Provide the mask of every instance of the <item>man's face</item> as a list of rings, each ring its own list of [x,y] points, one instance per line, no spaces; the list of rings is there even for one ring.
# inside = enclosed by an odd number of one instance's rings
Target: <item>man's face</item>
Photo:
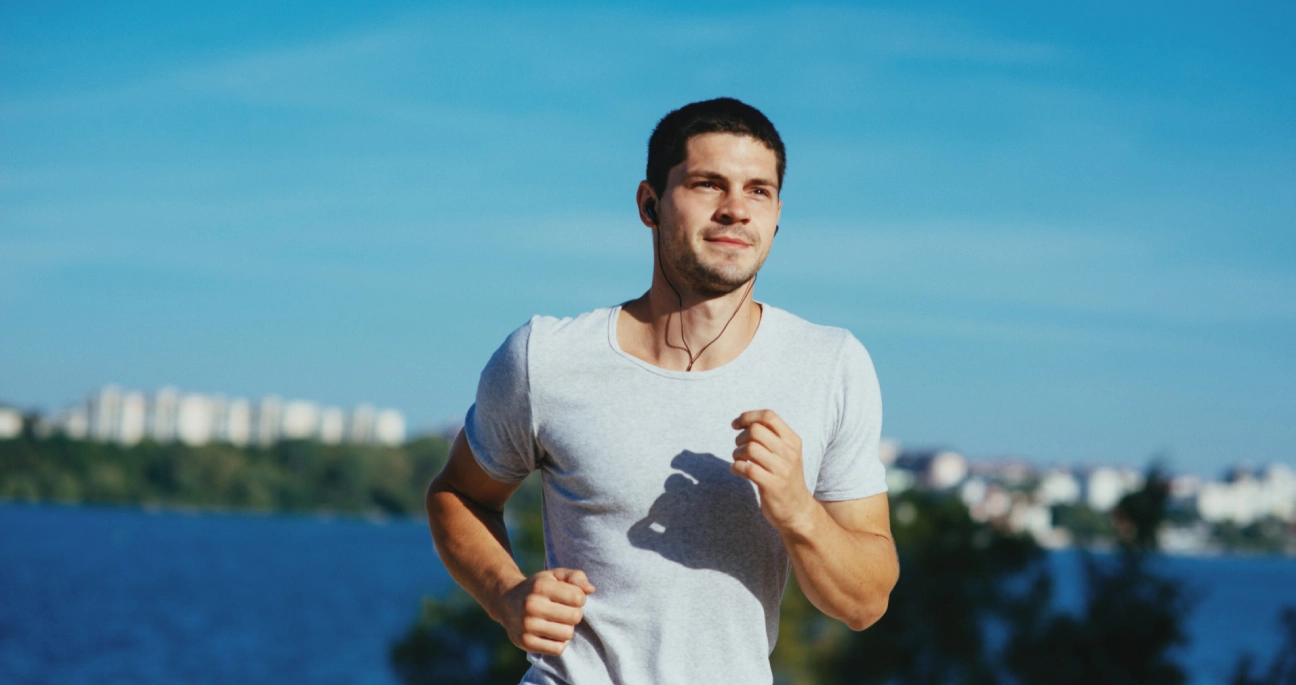
[[[686,159],[669,171],[664,196],[659,203],[662,261],[687,282],[683,285],[705,296],[716,296],[728,293],[746,284],[758,271],[768,254],[781,209],[778,193],[777,159],[775,153],[754,137],[725,133],[709,133],[692,137],[688,142]]]

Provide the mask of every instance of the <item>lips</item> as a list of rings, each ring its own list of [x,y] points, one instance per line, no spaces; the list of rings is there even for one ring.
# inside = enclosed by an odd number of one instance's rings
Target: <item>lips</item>
[[[728,247],[739,248],[750,247],[754,241],[746,239],[740,236],[731,234],[719,234],[703,237],[706,241]]]

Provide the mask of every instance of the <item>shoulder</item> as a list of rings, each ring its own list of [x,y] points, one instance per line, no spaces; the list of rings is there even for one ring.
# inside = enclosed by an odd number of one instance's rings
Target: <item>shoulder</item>
[[[513,365],[524,366],[535,361],[552,357],[551,351],[575,352],[603,344],[607,336],[609,321],[613,308],[607,307],[597,309],[571,317],[560,317],[536,315],[510,333],[496,353],[496,357],[506,359]]]
[[[540,315],[534,316],[513,334],[526,336],[530,350],[534,353],[552,349],[575,350],[585,346],[602,344],[606,340],[609,323],[613,308],[605,307],[569,317],[559,317]]]
[[[614,307],[601,307],[575,316],[561,317],[542,315],[533,316],[522,328],[527,328],[533,337],[539,338],[564,337],[587,335],[593,332],[604,333],[607,329],[608,321]]]
[[[820,362],[832,365],[863,361],[871,362],[867,350],[851,331],[844,328],[813,323],[787,311],[762,302],[763,312],[770,322],[777,343],[789,352],[796,351],[800,356],[817,358]]]

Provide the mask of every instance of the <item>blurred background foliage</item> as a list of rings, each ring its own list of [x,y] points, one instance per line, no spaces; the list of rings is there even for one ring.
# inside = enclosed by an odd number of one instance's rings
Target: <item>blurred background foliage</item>
[[[29,435],[0,442],[0,499],[224,508],[267,511],[330,511],[361,514],[422,515],[425,486],[445,462],[449,444],[441,437],[425,437],[394,448],[362,445],[329,445],[307,441],[284,441],[267,448],[213,444],[191,447],[178,443],[162,444],[146,441],[130,447],[69,439],[59,436],[41,439]]]

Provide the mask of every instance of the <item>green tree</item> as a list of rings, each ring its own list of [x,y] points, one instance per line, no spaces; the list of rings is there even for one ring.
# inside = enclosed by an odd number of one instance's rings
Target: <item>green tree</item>
[[[1021,604],[1015,631],[1005,652],[1005,665],[1023,683],[1139,685],[1177,685],[1187,680],[1182,668],[1170,657],[1170,649],[1188,641],[1182,622],[1193,604],[1178,581],[1161,575],[1150,567],[1157,544],[1157,534],[1166,516],[1168,482],[1156,464],[1147,473],[1143,488],[1122,498],[1112,515],[1120,546],[1113,558],[1103,558],[1081,551],[1087,596],[1083,613],[1075,616],[1054,610],[1050,600],[1051,578],[1037,578],[1033,601]]]
[[[404,683],[435,683],[439,685],[517,685],[529,666],[526,655],[509,641],[506,631],[488,615],[469,594],[457,587],[444,598],[424,597],[419,618],[403,638],[391,648],[390,661],[395,674]]]
[[[972,519],[961,501],[945,493],[913,492],[900,493],[892,502],[893,530],[901,565],[901,577],[891,596],[888,612],[875,625],[860,633],[851,633],[820,667],[819,684],[896,683],[900,684],[999,683],[999,671],[988,639],[988,626],[1003,624],[1021,598],[1023,579],[1045,574],[1043,551],[1030,539]]]
[[[424,597],[417,618],[401,639],[391,647],[390,660],[394,673],[406,685],[451,684],[516,685],[529,667],[525,652],[513,645],[502,626],[495,622],[467,592],[455,586],[445,597]],[[544,539],[540,505],[541,497],[539,476],[534,474],[524,481],[506,505],[505,514],[513,554],[523,572],[529,575],[544,569]]]
[[[17,438],[0,441],[0,499],[125,504],[181,505],[276,511],[309,511],[322,509],[353,513],[420,514],[423,509],[423,487],[445,462],[449,445],[439,437],[422,438],[399,447],[328,445],[306,441],[285,441],[268,448],[214,444],[192,447],[177,443],[162,444],[146,441],[129,447],[57,437],[39,438],[27,431]]]

